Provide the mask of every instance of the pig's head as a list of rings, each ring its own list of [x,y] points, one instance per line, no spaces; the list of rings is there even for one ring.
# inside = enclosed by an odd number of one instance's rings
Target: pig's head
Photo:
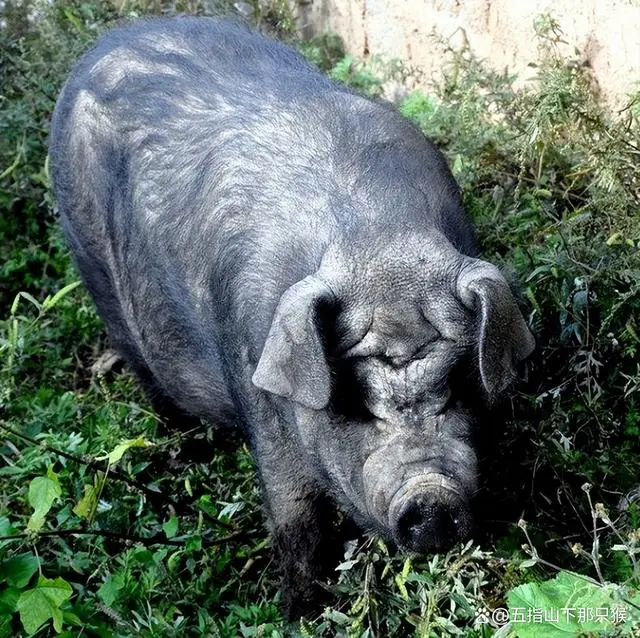
[[[400,547],[417,552],[439,550],[469,536],[472,526],[470,503],[476,488],[476,458],[472,444],[474,417],[467,400],[476,386],[489,403],[497,399],[515,378],[517,364],[531,353],[535,344],[503,276],[491,264],[459,254],[442,235],[433,232],[428,237],[390,240],[374,249],[329,248],[318,271],[290,287],[279,302],[253,381],[257,387],[291,401],[299,439],[318,471],[326,478],[330,490],[359,523],[395,541]]]

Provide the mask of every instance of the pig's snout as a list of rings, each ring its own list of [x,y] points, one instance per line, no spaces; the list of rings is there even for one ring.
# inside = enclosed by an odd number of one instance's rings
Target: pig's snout
[[[446,550],[457,542],[466,540],[470,535],[472,527],[472,519],[468,502],[450,479],[442,475],[430,475],[426,477],[412,481],[399,490],[392,500],[390,511],[390,522],[395,541],[403,548],[418,553]]]

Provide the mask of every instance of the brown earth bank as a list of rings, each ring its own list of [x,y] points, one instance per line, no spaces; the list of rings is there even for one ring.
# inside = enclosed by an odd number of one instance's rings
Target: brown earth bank
[[[613,110],[619,110],[629,102],[629,94],[640,91],[640,0],[527,0],[520,2],[509,0],[297,0],[295,6],[298,25],[303,36],[309,38],[331,31],[342,37],[347,51],[358,57],[370,55],[402,59],[407,66],[417,70],[414,83],[425,86],[438,77],[445,63],[448,48],[458,49],[467,46],[475,56],[484,60],[492,68],[518,74],[518,83],[525,84],[535,79],[540,40],[536,33],[544,30],[544,16],[554,18],[562,31],[555,34],[559,53],[591,69],[594,82],[602,96]]]

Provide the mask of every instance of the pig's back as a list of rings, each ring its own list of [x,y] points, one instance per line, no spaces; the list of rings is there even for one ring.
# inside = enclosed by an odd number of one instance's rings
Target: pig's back
[[[333,229],[328,211],[341,209],[334,201],[342,190],[331,155],[337,142],[327,129],[333,95],[351,94],[327,80],[292,49],[230,22],[204,18],[153,19],[109,31],[79,60],[61,94],[53,116],[50,150],[54,188],[68,238],[78,262],[83,254],[91,265],[83,269],[110,275],[124,311],[134,326],[150,316],[149,306],[160,316],[168,316],[153,299],[174,298],[182,311],[188,309],[208,336],[215,327],[215,315],[228,316],[235,292],[243,285],[235,279],[251,276],[266,304],[255,312],[271,312],[284,288],[317,265]],[[226,299],[222,291],[232,291]]]
[[[253,32],[243,26],[207,18],[174,18],[150,20],[108,32],[77,64],[57,104],[52,123],[51,152],[56,193],[67,225],[117,236],[145,237],[165,252],[156,252],[156,260],[165,256],[173,267],[186,259],[184,276],[203,277],[205,273],[193,273],[197,249],[211,251],[268,226],[284,232],[292,224],[290,236],[295,236],[302,206],[307,205],[307,221],[314,218],[317,225],[325,224],[329,192],[339,192],[330,156],[336,141],[326,129],[332,96],[344,92],[307,64],[296,51]]]
[[[316,270],[327,247],[333,241],[356,241],[361,228],[382,236],[399,228],[421,232],[437,218],[440,200],[458,202],[448,194],[457,189],[440,154],[413,127],[390,108],[358,96],[325,78],[291,48],[228,22],[202,18],[153,19],[109,32],[78,62],[55,108],[50,148],[54,187],[69,241],[100,310],[101,283],[92,286],[87,273],[102,273],[111,284],[132,338],[157,376],[177,369],[175,361],[191,361],[178,376],[180,384],[194,393],[219,382],[206,374],[217,365],[224,344],[246,342],[254,360],[259,353],[281,294],[292,284]],[[436,176],[436,189],[423,188],[426,176]]]
[[[273,235],[266,227],[281,227],[266,252],[282,267],[276,282],[266,277],[259,288],[274,306],[282,279],[289,279],[287,252],[302,255],[294,238],[299,229],[283,227],[281,216],[299,216],[300,192],[288,200],[282,176],[300,171],[309,179],[304,147],[296,161],[282,167],[273,160],[277,154],[291,156],[291,144],[299,139],[293,127],[298,99],[330,89],[331,84],[307,65],[295,52],[239,26],[208,19],[179,18],[151,20],[108,32],[78,61],[57,103],[52,122],[50,150],[53,185],[66,234],[82,276],[107,327],[112,342],[137,370],[150,375],[161,389],[182,408],[201,417],[228,421],[233,410],[224,378],[219,317],[229,315],[234,277],[246,267],[258,271],[260,258],[248,254],[261,243],[261,233]],[[295,265],[294,272],[307,270],[315,255]],[[321,254],[320,243],[312,252]]]

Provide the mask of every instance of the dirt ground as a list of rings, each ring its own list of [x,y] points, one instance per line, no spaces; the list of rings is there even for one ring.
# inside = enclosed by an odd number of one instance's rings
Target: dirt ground
[[[616,111],[627,104],[628,94],[640,91],[640,0],[538,0],[515,2],[511,0],[298,0],[297,17],[303,36],[315,36],[330,30],[342,37],[349,52],[357,56],[376,55],[402,59],[406,64],[419,70],[417,82],[422,85],[437,77],[442,67],[447,46],[459,48],[468,44],[472,52],[497,70],[505,69],[518,74],[518,82],[524,83],[535,80],[539,41],[535,36],[534,23],[539,16],[547,14],[557,20],[562,31],[562,41],[558,45],[562,54],[591,69],[594,81],[607,103]]]

